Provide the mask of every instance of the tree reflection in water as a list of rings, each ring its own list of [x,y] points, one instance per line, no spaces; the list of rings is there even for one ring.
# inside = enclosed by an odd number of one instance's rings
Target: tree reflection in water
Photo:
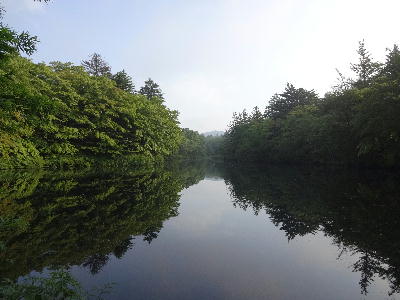
[[[145,169],[117,168],[51,172],[40,171],[32,172],[4,172],[0,174],[0,242],[3,249],[0,253],[0,277],[14,279],[34,271],[41,272],[44,268],[53,269],[66,268],[76,265],[81,265],[89,269],[92,274],[98,273],[113,255],[120,259],[134,244],[135,238],[141,238],[149,243],[156,238],[163,226],[165,220],[177,216],[180,196],[179,192],[184,188],[197,182],[204,177],[204,168],[195,165],[191,168],[172,165],[168,170],[163,169],[149,170]]]
[[[269,167],[260,172],[259,166],[242,166],[224,167],[224,177],[230,191],[234,206],[246,209],[252,208],[256,215],[261,211],[265,211],[275,226],[284,231],[289,241],[296,237],[321,231],[327,236],[333,239],[339,250],[339,259],[342,253],[349,253],[358,257],[353,266],[353,271],[361,273],[360,285],[362,293],[366,295],[368,291],[368,287],[377,276],[388,281],[391,289],[389,295],[400,292],[400,218],[400,174],[380,172],[316,169],[286,168]]]
[[[112,257],[119,259],[130,249],[135,247],[135,239],[142,239],[150,243],[157,237],[167,219],[177,216],[181,190],[197,183],[205,177],[223,177],[230,190],[234,206],[245,210],[252,209],[255,214],[266,212],[273,224],[283,231],[289,240],[318,232],[322,232],[333,240],[339,251],[338,259],[344,252],[356,256],[357,260],[351,268],[362,275],[359,282],[363,294],[367,294],[369,286],[377,276],[389,282],[391,294],[400,292],[400,190],[400,176],[394,173],[342,171],[332,169],[266,168],[238,165],[234,166],[224,165],[206,169],[206,164],[173,164],[166,168],[153,170],[125,168],[116,168],[95,170],[53,172],[44,171],[0,173],[0,276],[14,280],[31,272],[49,269],[68,268],[75,265],[86,267],[93,274],[99,273]]]

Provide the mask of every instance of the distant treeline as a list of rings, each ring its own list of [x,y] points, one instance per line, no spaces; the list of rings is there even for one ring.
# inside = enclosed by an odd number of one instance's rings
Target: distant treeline
[[[123,70],[113,75],[110,67],[99,54],[94,54],[79,67],[70,63],[54,62],[37,64],[19,55],[23,53],[30,55],[36,50],[37,38],[25,32],[19,33],[2,23],[0,9],[0,168],[16,168],[90,164],[90,157],[112,157],[124,155],[131,155],[140,161],[151,160],[170,155],[177,150],[181,143],[183,135],[177,119],[179,112],[168,109],[163,102],[163,95],[158,85],[150,79],[144,83],[146,85],[136,92],[130,76]]]
[[[382,63],[373,61],[365,46],[361,41],[358,48],[359,62],[350,66],[358,77],[349,79],[340,74],[340,83],[321,98],[312,90],[307,90],[288,84],[283,92],[272,97],[264,112],[255,107],[251,113],[244,112],[235,115],[225,135],[221,150],[225,159],[287,163],[310,163],[360,165],[392,167],[400,165],[400,52],[397,45],[388,50],[386,61]]]
[[[208,159],[214,159],[222,156],[222,144],[224,140],[224,136],[218,136],[206,135],[198,133],[197,131],[191,130],[187,128],[183,128],[182,131],[183,135],[183,139],[181,144],[177,152],[173,157],[175,158],[187,160],[199,160],[207,158]]]

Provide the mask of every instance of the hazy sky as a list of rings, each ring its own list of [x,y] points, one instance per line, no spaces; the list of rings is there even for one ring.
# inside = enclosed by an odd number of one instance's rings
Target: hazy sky
[[[383,60],[386,48],[400,42],[400,0],[176,0],[54,0],[49,4],[35,3],[31,0],[0,0],[7,11],[5,21],[12,27],[38,35],[41,41],[36,54],[32,56],[34,61],[71,61],[78,64],[91,53],[98,52],[111,64],[114,73],[124,68],[133,78],[138,88],[149,76],[159,83],[165,94],[167,106],[180,111],[180,119],[182,126],[201,131],[224,130],[234,112],[258,106],[263,109],[272,95],[283,90],[287,81],[298,87],[314,89],[322,95],[335,83],[337,76],[335,67],[346,73],[350,62],[356,59],[356,50],[359,40],[365,39],[368,48],[375,58]]]

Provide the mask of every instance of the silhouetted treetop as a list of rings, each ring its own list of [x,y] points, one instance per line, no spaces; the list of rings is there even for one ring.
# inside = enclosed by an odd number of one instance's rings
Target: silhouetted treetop
[[[357,52],[359,56],[359,62],[351,65],[351,70],[355,72],[357,76],[355,83],[354,81],[354,86],[359,87],[366,87],[374,76],[379,72],[380,64],[373,61],[370,54],[366,48],[364,40],[359,42],[359,46]]]
[[[386,62],[383,69],[383,74],[387,76],[391,79],[393,79],[400,78],[400,51],[398,45],[394,45],[392,49],[387,49],[388,53],[386,57]]]

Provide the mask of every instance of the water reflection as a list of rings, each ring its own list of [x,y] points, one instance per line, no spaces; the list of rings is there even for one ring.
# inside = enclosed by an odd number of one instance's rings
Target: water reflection
[[[390,285],[389,295],[400,292],[400,218],[400,178],[398,174],[379,172],[333,170],[281,168],[267,168],[263,171],[253,166],[237,166],[229,168],[224,167],[224,177],[232,196],[234,205],[245,210],[252,209],[256,215],[261,211],[265,211],[273,224],[283,231],[289,240],[309,234],[314,234],[320,230],[332,239],[338,248],[339,260],[343,253],[357,254],[359,258],[352,266],[353,271],[362,273],[359,283],[363,294],[367,295],[369,286],[374,280],[374,275],[388,281]]]
[[[202,178],[201,172],[202,168],[184,168],[185,172],[173,165],[171,170],[154,170],[102,169],[81,171],[49,172],[42,171],[32,172],[2,172],[0,178],[0,240],[2,247],[0,254],[0,277],[15,279],[32,271],[41,271],[45,268],[55,269],[81,265],[89,269],[92,274],[98,273],[109,260],[111,255],[120,258],[134,246],[134,241],[138,236],[149,243],[156,238],[163,226],[163,221],[178,215],[179,193],[182,189],[195,183]]]
[[[29,172],[0,172],[0,277],[15,279],[35,271],[81,266],[93,274],[99,274],[114,258],[121,259],[136,248],[139,239],[150,243],[159,236],[166,220],[177,217],[181,191],[206,178],[209,183],[222,177],[231,193],[226,202],[221,202],[220,210],[228,206],[232,209],[232,203],[239,210],[251,210],[257,215],[264,211],[269,219],[290,241],[321,232],[332,241],[340,259],[346,253],[358,258],[352,265],[352,271],[362,274],[359,283],[362,293],[366,295],[376,276],[386,280],[390,286],[389,295],[400,292],[400,220],[398,216],[400,212],[400,178],[398,174],[378,172],[364,172],[312,169],[277,168],[243,165],[210,165],[203,162],[196,164],[171,164],[166,167],[153,170],[129,168],[109,168],[93,170],[56,172],[43,171]],[[198,212],[202,222],[206,223],[212,211]],[[218,231],[213,231],[208,238],[218,244]],[[184,250],[187,245],[177,238],[174,246]],[[203,243],[204,249],[210,249],[211,244]],[[194,215],[189,215],[182,220],[190,220]],[[200,226],[199,222],[191,222],[192,226]],[[210,184],[203,187],[210,189],[214,185]],[[217,217],[228,218],[221,213]],[[223,222],[229,225],[230,219]],[[235,241],[235,232],[231,237]]]

